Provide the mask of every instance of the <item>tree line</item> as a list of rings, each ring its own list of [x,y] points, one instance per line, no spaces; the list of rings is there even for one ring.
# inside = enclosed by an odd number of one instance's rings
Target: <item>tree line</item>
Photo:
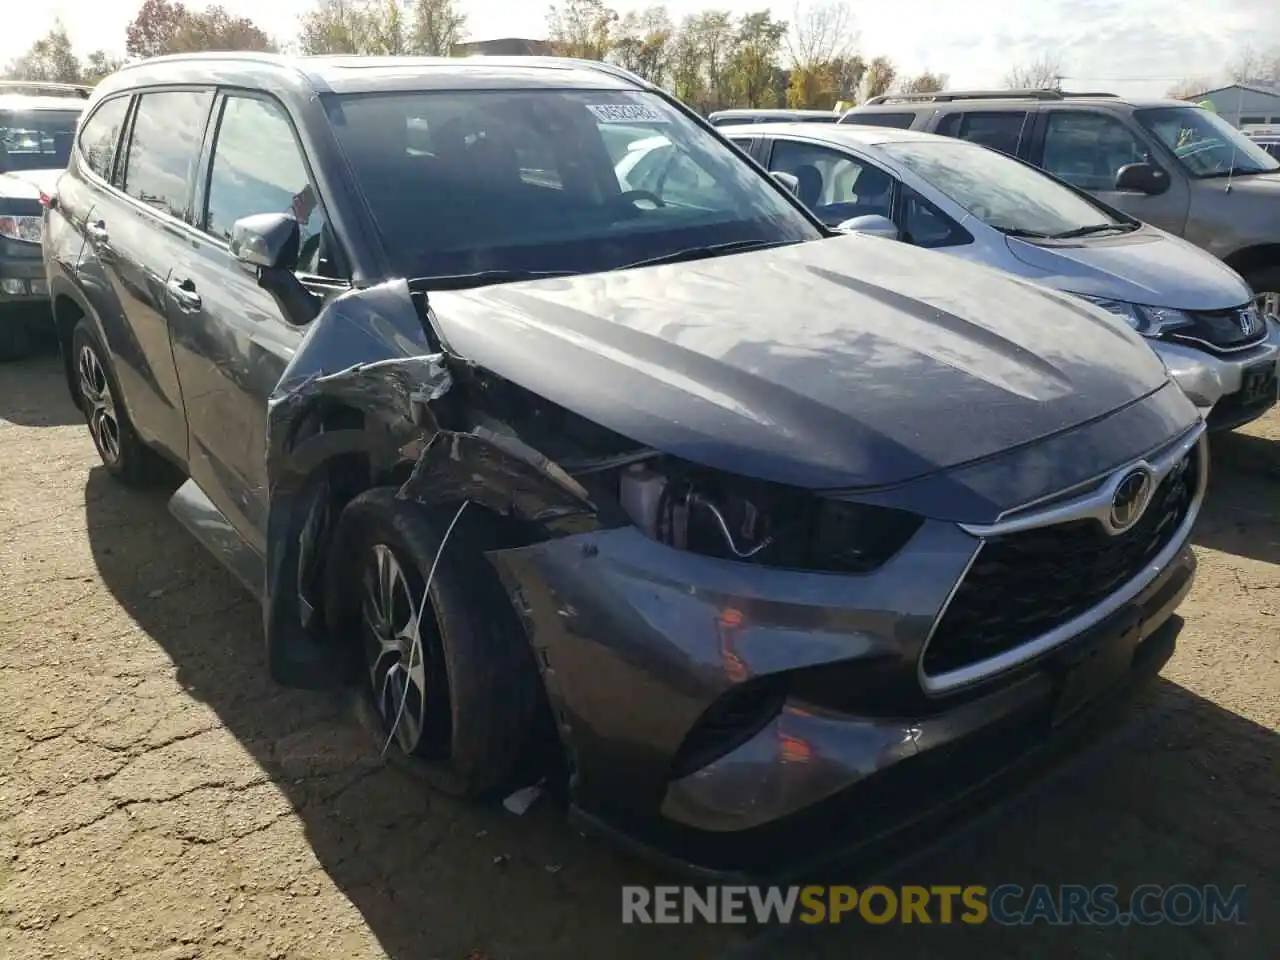
[[[768,7],[737,16],[714,6],[676,21],[662,3],[622,14],[605,0],[559,0],[547,10],[546,35],[553,53],[616,63],[665,88],[701,112],[732,107],[780,107],[829,109],[886,93],[931,93],[947,86],[946,73],[903,74],[889,58],[860,51],[856,24],[848,0],[809,0],[782,20]],[[272,38],[249,18],[234,16],[218,4],[195,8],[177,0],[144,0],[125,31],[123,60],[104,47],[77,58],[63,23],[55,21],[50,31],[0,72],[11,78],[93,84],[128,61],[164,54],[216,50],[253,50],[329,54],[449,56],[467,38],[465,4],[459,0],[314,0],[300,18],[295,37]],[[1236,81],[1280,84],[1280,46],[1269,50],[1245,49],[1224,72]],[[1013,66],[1003,78],[1007,88],[1060,88],[1064,72],[1058,57],[1047,52],[1029,62]],[[1171,88],[1170,95],[1188,96],[1214,85],[1206,79],[1188,79]]]

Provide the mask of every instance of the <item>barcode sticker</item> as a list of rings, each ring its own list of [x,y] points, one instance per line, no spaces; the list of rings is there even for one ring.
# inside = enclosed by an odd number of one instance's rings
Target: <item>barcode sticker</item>
[[[669,118],[658,110],[647,104],[628,103],[630,104],[621,104],[587,105],[587,109],[602,123],[670,123]]]

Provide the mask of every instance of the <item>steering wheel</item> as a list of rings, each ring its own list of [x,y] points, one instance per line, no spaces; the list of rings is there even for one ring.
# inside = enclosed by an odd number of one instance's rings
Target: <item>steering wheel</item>
[[[621,192],[618,197],[620,201],[632,203],[634,206],[636,201],[647,201],[653,204],[655,208],[662,208],[666,206],[665,202],[656,194],[648,190],[640,189],[629,189]]]

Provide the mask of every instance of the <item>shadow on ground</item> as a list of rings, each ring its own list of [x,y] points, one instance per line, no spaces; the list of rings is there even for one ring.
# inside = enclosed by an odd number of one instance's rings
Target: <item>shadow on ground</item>
[[[62,366],[55,347],[49,347],[41,356],[23,361],[0,363],[0,377],[3,381],[3,387],[0,391],[0,422],[8,422],[22,426],[48,427],[68,425],[83,422],[83,418],[70,401]]]
[[[1212,457],[1209,496],[1194,534],[1194,541],[1197,545],[1267,563],[1280,564],[1280,441],[1242,433],[1228,433],[1211,438]]]
[[[1241,927],[1120,929],[1000,928],[955,929],[853,926],[773,933],[739,928],[624,928],[620,923],[620,885],[672,882],[639,863],[574,833],[556,808],[545,803],[519,819],[498,806],[468,807],[431,793],[408,770],[379,760],[379,742],[359,720],[356,698],[282,690],[266,679],[259,607],[167,514],[164,494],[128,492],[95,467],[85,489],[88,530],[96,567],[115,598],[169,656],[190,695],[209,706],[290,800],[321,866],[362,915],[391,960],[465,957],[472,948],[492,957],[707,957],[744,951],[754,956],[802,957],[1259,957],[1266,954],[1262,916],[1280,893],[1280,799],[1276,735],[1163,679],[1147,690],[1118,738],[1032,796],[975,824],[946,846],[906,868],[900,880],[925,884],[1113,883],[1124,889],[1138,883],[1248,884],[1253,922]],[[1209,545],[1274,561],[1276,554],[1233,528],[1241,487],[1257,479],[1220,470],[1206,514]]]

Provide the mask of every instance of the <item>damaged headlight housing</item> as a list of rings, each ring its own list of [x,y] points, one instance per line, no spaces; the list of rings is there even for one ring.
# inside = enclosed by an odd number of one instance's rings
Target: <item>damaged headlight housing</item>
[[[1143,336],[1151,338],[1158,338],[1167,333],[1193,326],[1193,321],[1182,311],[1169,308],[1144,306],[1114,299],[1077,294],[1075,295],[1120,317],[1137,332]]]
[[[842,573],[865,573],[880,567],[902,548],[923,522],[921,517],[907,512],[845,501],[762,481],[730,475],[664,458],[630,465],[619,472],[618,499],[631,520],[650,537],[675,548],[721,559],[780,568]]]

